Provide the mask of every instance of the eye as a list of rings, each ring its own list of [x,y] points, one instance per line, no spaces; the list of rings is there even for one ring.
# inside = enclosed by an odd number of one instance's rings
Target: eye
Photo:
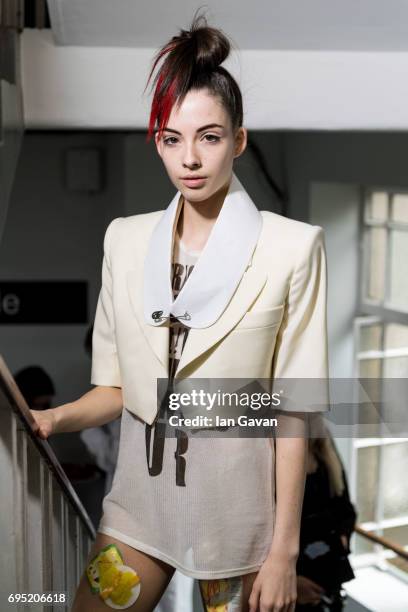
[[[178,139],[176,137],[172,136],[163,138],[164,145],[170,145],[170,146],[178,142]]]
[[[220,140],[220,136],[213,134],[205,134],[204,139],[206,139],[207,142],[217,142]]]

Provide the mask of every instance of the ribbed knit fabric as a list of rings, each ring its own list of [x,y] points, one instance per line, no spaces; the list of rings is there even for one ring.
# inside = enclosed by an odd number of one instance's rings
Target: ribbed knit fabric
[[[175,454],[178,442],[176,438],[165,438],[162,453],[154,453],[154,426],[149,426],[124,407],[122,414],[120,445],[117,466],[111,490],[103,501],[103,513],[98,530],[168,563],[189,577],[202,579],[225,578],[249,573],[259,570],[271,547],[275,513],[274,448],[270,438],[198,438],[189,435],[187,451],[182,450],[177,471]],[[175,296],[191,273],[199,253],[188,250],[176,240],[174,254],[172,285]],[[183,323],[171,317],[169,360],[170,377],[177,367],[189,330]]]

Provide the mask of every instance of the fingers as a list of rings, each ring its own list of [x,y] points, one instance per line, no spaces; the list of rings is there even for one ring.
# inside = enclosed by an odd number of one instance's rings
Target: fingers
[[[40,438],[44,438],[44,432],[41,426],[38,426],[36,430],[35,429],[36,436]]]
[[[50,433],[50,427],[48,422],[43,422],[41,416],[37,416],[38,411],[31,410],[32,415],[34,419],[34,423],[32,425],[32,429],[34,434],[35,434],[42,439],[47,439]]]
[[[34,420],[34,421],[31,425],[33,433],[39,436],[40,430],[40,424],[37,419],[35,415],[33,410],[30,410],[31,413]]]
[[[46,422],[41,425],[39,430],[41,438],[46,439],[50,436],[51,432],[51,427],[49,423],[47,422]]]
[[[249,612],[257,612],[259,604],[260,590],[257,586],[255,581],[248,601],[249,605]]]
[[[325,592],[324,588],[314,583],[314,587],[313,585],[310,590],[310,595],[313,599],[315,602],[319,602],[320,600],[321,595]]]
[[[38,425],[37,421],[33,421],[35,422],[32,425],[32,430],[34,433],[38,433],[39,427],[39,423]]]

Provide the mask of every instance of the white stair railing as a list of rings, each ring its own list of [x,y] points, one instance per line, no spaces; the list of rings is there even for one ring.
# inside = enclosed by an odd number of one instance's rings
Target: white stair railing
[[[84,569],[90,548],[95,537],[95,530],[81,502],[47,441],[39,438],[32,431],[33,418],[4,361],[0,355],[0,610],[29,611],[69,610],[77,584]],[[21,600],[20,605],[7,599],[15,594],[14,600],[24,593],[32,597],[32,606]],[[40,606],[41,597],[48,596],[49,602]]]

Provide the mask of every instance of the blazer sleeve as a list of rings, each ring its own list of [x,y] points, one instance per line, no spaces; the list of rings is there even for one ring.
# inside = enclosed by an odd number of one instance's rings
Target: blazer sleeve
[[[304,386],[304,390],[313,389],[311,397],[319,400],[315,403],[299,402],[296,409],[313,412],[330,410],[328,377],[327,300],[327,268],[324,235],[323,229],[319,226],[311,226],[311,231],[307,232],[307,236],[297,256],[297,262],[291,277],[283,318],[277,336],[272,365],[272,378],[290,378],[295,386],[295,379],[316,378],[320,380],[309,387]],[[297,398],[302,397],[301,382],[299,387]],[[285,410],[285,403],[281,406]]]
[[[91,385],[122,387],[115,336],[115,329],[112,294],[112,277],[110,253],[111,236],[114,225],[118,218],[110,223],[105,233],[104,242],[104,251],[102,267],[102,284],[99,295],[95,315],[92,342],[92,354]]]

